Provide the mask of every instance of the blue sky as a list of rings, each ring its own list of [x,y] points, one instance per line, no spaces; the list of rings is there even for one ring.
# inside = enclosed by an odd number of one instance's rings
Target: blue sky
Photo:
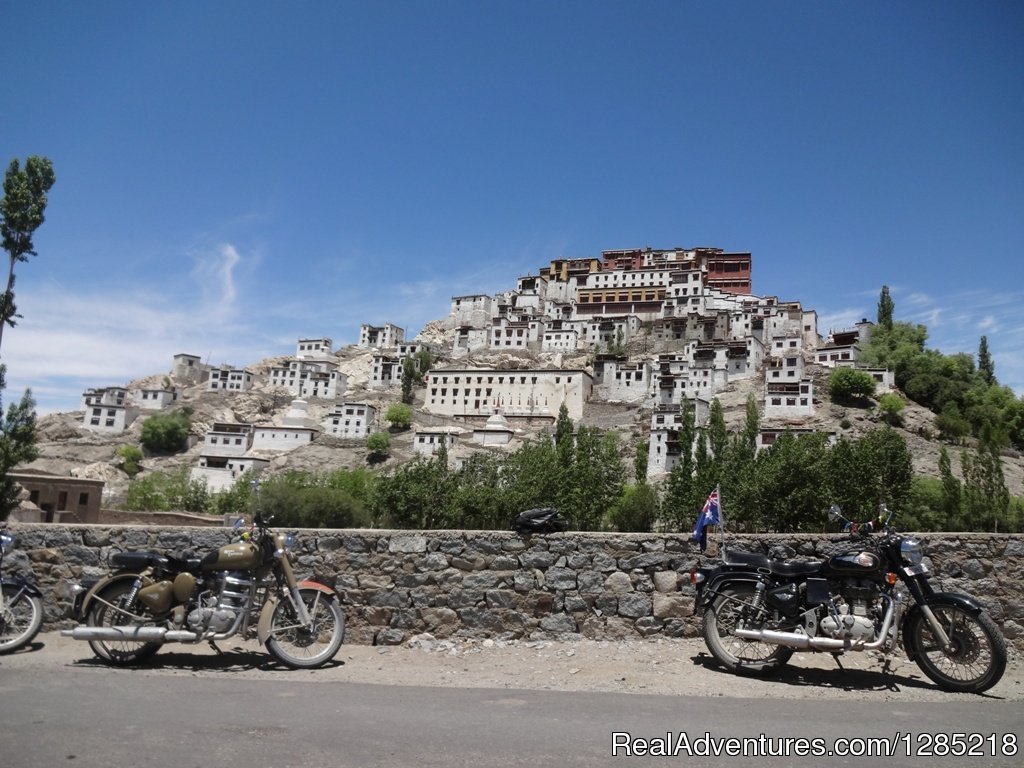
[[[821,332],[875,315],[880,287],[890,284],[898,318],[928,324],[930,347],[974,353],[986,334],[1000,380],[1024,394],[1024,45],[1024,4],[1017,2],[450,2],[1,2],[0,161],[40,154],[52,158],[58,179],[35,243],[40,256],[18,267],[17,302],[24,319],[2,338],[10,398],[31,385],[41,413],[77,409],[82,390],[169,371],[172,354],[186,352],[236,366],[291,352],[298,337],[331,336],[337,345],[357,342],[360,323],[395,323],[414,336],[427,321],[445,316],[452,295],[497,292],[558,257],[596,256],[611,248],[715,246],[754,254],[754,292],[802,302],[819,312]]]

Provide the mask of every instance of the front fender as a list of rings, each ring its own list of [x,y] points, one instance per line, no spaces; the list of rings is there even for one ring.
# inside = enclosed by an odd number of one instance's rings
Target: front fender
[[[940,592],[929,595],[924,603],[930,607],[943,605],[958,607],[974,617],[979,614],[985,609],[975,598],[961,593]],[[901,624],[901,632],[903,639],[904,649],[909,659],[914,662],[918,649],[914,637],[914,633],[910,631],[916,621],[925,621],[921,609],[921,604],[915,604],[905,615]]]
[[[0,577],[0,585],[7,586],[12,586],[20,590],[24,590],[28,595],[35,597],[42,598],[42,592],[32,583],[18,577]]]
[[[262,645],[269,639],[274,612],[281,598],[281,592],[276,592],[269,597],[261,611],[257,629],[257,638]],[[311,589],[319,591],[334,599],[338,595],[332,588],[311,580],[307,580],[298,583],[296,587],[299,590],[307,590]]]

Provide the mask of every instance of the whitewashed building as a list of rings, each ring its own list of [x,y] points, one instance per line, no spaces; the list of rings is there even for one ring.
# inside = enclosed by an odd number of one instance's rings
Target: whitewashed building
[[[306,358],[321,359],[333,355],[333,340],[328,337],[316,339],[300,339],[297,341],[295,357],[299,358]]]
[[[584,403],[590,399],[594,378],[584,370],[557,369],[539,370],[455,369],[434,369],[425,376],[427,389],[423,409],[431,413],[459,418],[486,417],[499,410],[508,418],[547,418],[554,419],[563,403],[567,406],[570,418],[577,420],[582,417]]]
[[[404,342],[404,329],[389,323],[382,326],[375,326],[367,324],[361,325],[358,346],[364,348],[393,348]]]
[[[202,363],[199,356],[181,353],[173,356],[171,374],[175,379],[184,381],[193,384],[203,383],[209,376],[210,366]]]
[[[252,451],[279,452],[287,452],[308,444],[314,440],[320,431],[308,415],[308,405],[304,400],[295,399],[279,425],[269,424],[254,424]]]
[[[248,369],[237,369],[224,366],[210,371],[207,388],[212,391],[223,391],[238,392],[247,391],[252,387],[254,380],[253,374]]]
[[[199,457],[197,466],[190,468],[190,480],[205,482],[208,490],[212,493],[228,492],[246,471],[259,471],[268,466],[270,462],[266,459],[250,456],[239,456],[209,455],[203,454]]]
[[[413,453],[430,456],[436,455],[443,444],[449,452],[455,446],[457,439],[455,434],[448,430],[442,429],[422,429],[415,432],[413,444]]]
[[[138,409],[128,405],[128,389],[121,387],[107,387],[109,388],[88,389],[83,393],[82,402],[83,415],[82,424],[86,429],[98,432],[121,432],[128,428],[138,416]]]
[[[375,429],[376,419],[376,408],[364,403],[351,403],[347,402],[336,405],[334,411],[323,418],[322,425],[324,434],[344,439],[365,438]]]
[[[293,397],[332,399],[343,393],[347,387],[347,377],[339,372],[336,364],[325,360],[298,359],[289,361],[285,365],[272,367],[268,375],[271,386],[287,389]]]
[[[489,416],[484,426],[473,430],[472,438],[474,442],[482,445],[495,446],[508,445],[516,434],[500,411]]]
[[[175,388],[138,388],[132,391],[132,403],[141,410],[162,410],[168,407],[178,400],[179,391]]]
[[[492,316],[492,310],[493,298],[487,295],[452,296],[449,314],[445,321],[445,329],[472,328],[486,328],[490,323]]]
[[[645,399],[650,395],[652,380],[650,362],[642,360],[629,362],[624,358],[604,358],[599,355],[594,365],[594,380],[593,395],[595,399],[611,402],[634,402]]]

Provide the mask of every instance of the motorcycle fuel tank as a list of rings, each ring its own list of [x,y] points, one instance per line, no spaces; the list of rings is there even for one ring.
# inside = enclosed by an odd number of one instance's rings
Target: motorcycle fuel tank
[[[251,542],[244,541],[223,546],[205,556],[200,564],[203,571],[214,570],[249,570],[256,569],[262,562],[260,548]]]
[[[832,557],[827,562],[827,569],[836,574],[865,576],[870,574],[880,572],[882,567],[882,560],[877,554],[865,551],[859,552],[850,552]]]

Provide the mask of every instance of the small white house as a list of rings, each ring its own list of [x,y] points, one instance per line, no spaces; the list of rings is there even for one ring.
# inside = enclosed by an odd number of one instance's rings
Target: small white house
[[[404,329],[392,324],[386,324],[382,326],[374,326],[367,324],[362,324],[360,330],[360,338],[358,346],[364,348],[393,348],[404,342]]]
[[[169,389],[163,388],[139,388],[132,391],[132,401],[135,406],[142,410],[163,410],[176,402],[179,394],[176,388]]]
[[[122,432],[133,423],[138,414],[138,409],[128,406],[128,390],[122,386],[97,389],[88,389],[83,394],[82,402],[83,416],[82,425],[88,430],[101,432]]]
[[[321,358],[332,355],[332,339],[327,337],[316,339],[299,339],[296,346],[296,358]]]
[[[199,356],[181,353],[174,355],[173,360],[171,374],[175,379],[182,380],[192,384],[203,383],[209,376],[210,366],[202,363]]]
[[[432,456],[436,454],[442,445],[446,446],[446,450],[451,450],[456,443],[456,434],[444,429],[422,429],[415,432],[413,447],[413,452],[421,455]]]
[[[230,490],[238,479],[246,472],[250,470],[258,471],[268,466],[270,462],[262,458],[239,456],[209,455],[203,454],[199,456],[198,465],[190,469],[190,479],[206,483],[208,490],[213,493],[218,493]]]
[[[322,420],[322,426],[325,434],[340,438],[365,438],[374,430],[376,421],[376,408],[364,403],[350,403],[346,402],[336,406],[334,411]]]
[[[502,413],[498,412],[488,418],[484,426],[473,430],[472,438],[474,442],[483,445],[509,445],[515,433]]]
[[[222,391],[239,392],[249,390],[252,386],[254,378],[252,373],[246,369],[237,369],[226,366],[211,370],[207,384],[208,389],[212,391]]]

